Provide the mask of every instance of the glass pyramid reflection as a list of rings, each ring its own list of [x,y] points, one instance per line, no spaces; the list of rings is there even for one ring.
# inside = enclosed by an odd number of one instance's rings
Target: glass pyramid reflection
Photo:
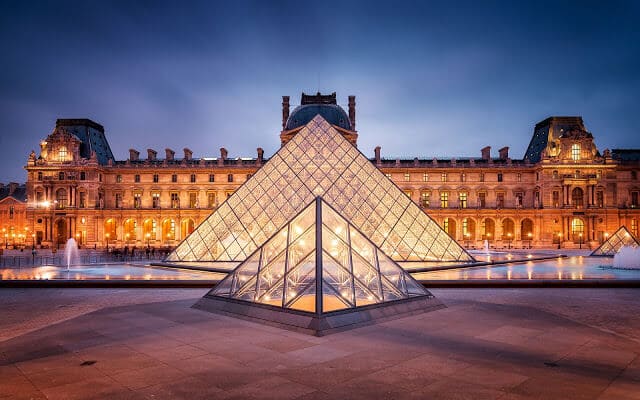
[[[429,292],[345,219],[318,197],[235,269],[207,295],[251,302],[316,314],[320,314],[401,300],[421,296],[430,296]]]
[[[434,221],[413,202],[330,124],[318,115],[303,128],[248,180],[186,238],[165,260],[170,262],[243,261],[316,197],[320,196],[385,253],[395,261],[474,261],[471,256]]]
[[[606,240],[596,249],[591,254],[591,256],[614,256],[623,246],[640,247],[640,242],[629,232],[625,226],[621,226],[613,235]]]

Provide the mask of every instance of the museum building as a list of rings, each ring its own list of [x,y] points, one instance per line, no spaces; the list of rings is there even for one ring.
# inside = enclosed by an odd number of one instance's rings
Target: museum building
[[[599,151],[580,117],[550,117],[535,125],[531,141],[522,159],[511,159],[508,147],[500,148],[496,157],[489,146],[482,149],[479,157],[393,159],[383,157],[380,147],[376,147],[370,162],[395,183],[406,195],[426,212],[452,237],[468,248],[480,247],[485,239],[495,248],[550,247],[596,247],[623,224],[638,237],[640,149],[618,149]],[[26,232],[13,245],[59,246],[72,236],[83,246],[100,248],[132,246],[175,247],[268,161],[260,147],[254,157],[229,157],[226,149],[221,147],[219,156],[196,158],[188,147],[179,155],[168,147],[160,158],[156,150],[147,149],[146,157],[131,148],[127,160],[115,160],[102,125],[87,119],[57,119],[55,129],[40,144],[39,154],[31,152],[27,164],[26,201],[11,199],[12,212],[26,216],[18,222],[1,212],[1,225],[5,232]],[[353,145],[357,145],[355,96],[349,96],[347,112],[338,104],[336,94],[303,95],[299,105],[292,110],[289,96],[283,96],[281,144],[286,144],[318,114]]]

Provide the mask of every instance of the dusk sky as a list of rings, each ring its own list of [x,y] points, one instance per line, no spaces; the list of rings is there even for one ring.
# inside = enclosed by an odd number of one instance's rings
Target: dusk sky
[[[551,115],[582,115],[599,148],[640,148],[638,121],[640,110],[640,2],[518,2],[433,2],[227,1],[223,2],[97,1],[60,2],[2,1],[0,17],[1,68],[0,81],[0,181],[26,181],[26,156],[53,130],[56,118],[89,118],[105,126],[107,137],[117,160],[127,159],[129,148],[136,148],[145,156],[148,147],[163,155],[167,146],[181,155],[184,147],[192,148],[195,157],[219,155],[219,147],[227,147],[230,157],[255,156],[257,147],[263,147],[268,157],[278,149],[281,124],[281,95],[290,95],[293,106],[299,104],[301,92],[337,92],[339,103],[346,107],[347,95],[356,95],[358,148],[372,158],[375,145],[381,145],[383,157],[479,156],[482,146],[511,147],[511,158],[522,158],[535,123]]]

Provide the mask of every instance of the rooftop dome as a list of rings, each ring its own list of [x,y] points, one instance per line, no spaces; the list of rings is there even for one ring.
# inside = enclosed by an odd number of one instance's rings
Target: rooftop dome
[[[295,108],[288,118],[286,123],[285,130],[290,130],[305,125],[313,119],[318,114],[331,124],[347,130],[352,130],[349,118],[346,112],[339,106],[335,104],[304,104]]]

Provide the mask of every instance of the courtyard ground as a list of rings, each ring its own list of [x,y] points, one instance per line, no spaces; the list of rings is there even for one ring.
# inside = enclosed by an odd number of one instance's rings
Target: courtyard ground
[[[640,289],[435,289],[431,290],[448,308],[319,338],[192,309],[191,305],[207,291],[200,289],[0,289],[0,399],[44,398],[57,399],[107,398],[112,399],[419,399],[640,399]]]

